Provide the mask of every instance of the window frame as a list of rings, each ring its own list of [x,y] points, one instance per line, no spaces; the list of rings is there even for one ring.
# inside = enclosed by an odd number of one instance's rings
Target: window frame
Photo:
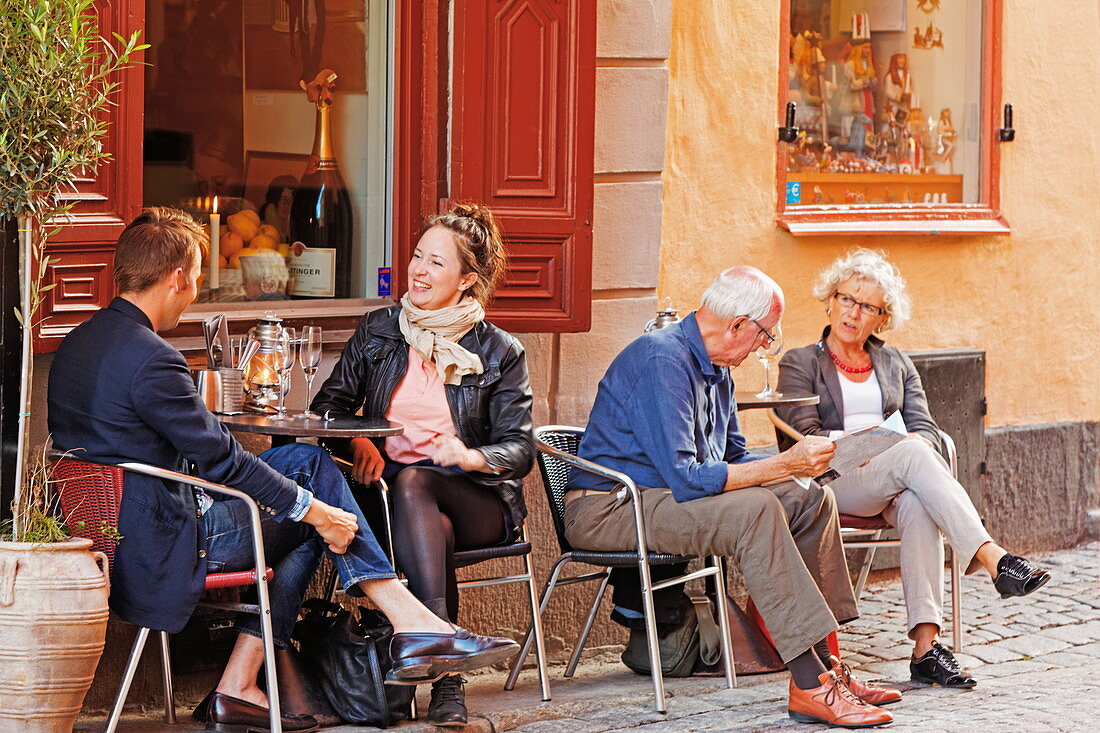
[[[979,203],[942,204],[824,205],[807,204],[787,205],[786,200],[788,142],[777,141],[776,177],[776,224],[794,236],[869,235],[1003,235],[1012,232],[1000,209],[1000,144],[998,136],[1002,106],[1002,32],[1003,0],[984,0],[982,32],[981,122],[982,128],[980,162]],[[787,97],[787,63],[790,47],[791,0],[781,0],[778,86],[777,93],[777,120],[784,120]]]

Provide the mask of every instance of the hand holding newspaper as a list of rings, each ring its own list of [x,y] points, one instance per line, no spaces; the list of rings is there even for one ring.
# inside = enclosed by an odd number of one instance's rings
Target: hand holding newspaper
[[[904,421],[899,412],[895,411],[880,424],[838,436],[834,439],[836,451],[828,469],[821,475],[813,478],[796,476],[792,479],[804,489],[809,489],[811,480],[816,480],[819,485],[825,485],[850,472],[865,465],[872,459],[905,438],[907,434]]]

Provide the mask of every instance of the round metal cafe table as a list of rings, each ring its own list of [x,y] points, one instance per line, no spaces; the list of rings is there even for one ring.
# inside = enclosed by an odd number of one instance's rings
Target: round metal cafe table
[[[298,438],[323,437],[355,438],[360,437],[385,437],[403,434],[404,425],[383,419],[372,419],[350,416],[340,416],[327,420],[302,418],[300,413],[288,413],[285,419],[277,420],[268,415],[249,413],[233,415],[218,415],[218,419],[231,430],[271,435],[273,447],[295,442]]]

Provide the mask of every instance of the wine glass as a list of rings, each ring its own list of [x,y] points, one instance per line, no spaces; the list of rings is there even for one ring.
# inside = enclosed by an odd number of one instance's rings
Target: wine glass
[[[300,417],[307,419],[321,419],[321,416],[311,411],[309,407],[312,391],[312,384],[319,366],[322,354],[322,328],[317,326],[306,326],[302,328],[298,355],[299,363],[304,373],[307,385],[306,403],[307,407]]]
[[[762,399],[770,399],[782,397],[782,394],[772,389],[770,383],[770,368],[772,363],[778,360],[783,348],[783,336],[781,327],[777,322],[767,334],[767,343],[758,348],[756,352],[757,357],[764,367],[765,388],[755,396]]]
[[[285,398],[289,385],[289,375],[295,361],[295,334],[293,328],[282,328],[275,340],[274,361],[274,367],[278,375],[279,403],[276,414],[272,416],[273,420],[286,420]]]

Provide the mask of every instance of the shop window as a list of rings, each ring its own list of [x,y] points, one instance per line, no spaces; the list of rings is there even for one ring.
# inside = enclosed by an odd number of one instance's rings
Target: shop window
[[[389,235],[390,127],[389,99],[391,58],[388,0],[328,0],[322,3],[281,0],[147,0],[145,34],[150,45],[145,73],[143,204],[182,207],[211,228],[211,244],[196,310],[279,300],[369,299],[388,295]]]
[[[995,79],[999,3],[938,0],[789,0],[785,7],[780,109],[786,117],[793,102],[795,138],[779,145],[779,222],[796,234],[927,232],[1004,233],[1009,229],[997,212],[996,153],[994,111],[1000,100]]]

